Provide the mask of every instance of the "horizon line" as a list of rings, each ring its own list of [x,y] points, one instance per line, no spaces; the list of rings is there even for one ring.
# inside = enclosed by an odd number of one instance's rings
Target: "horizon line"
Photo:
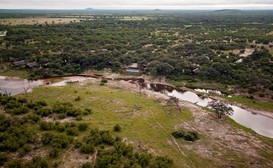
[[[85,11],[100,10],[194,10],[203,11],[220,10],[240,10],[244,11],[253,10],[257,11],[262,10],[273,10],[273,7],[272,9],[266,8],[265,9],[259,8],[254,9],[240,8],[221,8],[217,9],[213,8],[209,9],[210,8],[204,9],[194,9],[176,8],[141,8],[96,8],[88,7],[86,8],[51,8],[0,8],[0,10],[81,10]]]
[[[23,6],[25,7],[19,6],[5,6],[3,5],[1,9],[8,9],[13,10],[11,9],[17,10],[15,9],[22,10],[84,10],[88,8],[91,8],[95,10],[152,10],[156,9],[165,10],[216,10],[227,9],[248,10],[273,10],[273,3],[272,5],[258,4],[249,4],[241,5],[243,4],[239,5],[187,5],[177,6],[169,5],[171,6],[166,5],[164,6],[160,5],[148,6],[144,6],[118,5],[106,5],[100,6],[102,5],[95,6],[97,5],[91,6],[93,5],[87,6],[79,6],[75,7],[67,6],[68,7],[58,6],[54,7],[52,6],[44,6],[46,7],[38,6]]]

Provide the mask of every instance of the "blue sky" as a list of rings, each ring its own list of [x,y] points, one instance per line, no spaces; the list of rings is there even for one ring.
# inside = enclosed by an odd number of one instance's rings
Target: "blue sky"
[[[157,8],[162,9],[226,9],[230,8],[235,9],[273,9],[273,0],[134,0],[74,0],[0,0],[0,8],[5,9],[83,9],[89,7],[104,9],[153,9]]]

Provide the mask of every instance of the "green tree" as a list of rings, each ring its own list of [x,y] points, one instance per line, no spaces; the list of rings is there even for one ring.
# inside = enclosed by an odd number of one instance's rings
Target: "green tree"
[[[209,103],[207,107],[213,109],[211,110],[215,111],[218,117],[218,118],[222,118],[222,115],[232,115],[233,113],[233,109],[227,105],[223,101],[219,101],[215,100],[210,102]]]

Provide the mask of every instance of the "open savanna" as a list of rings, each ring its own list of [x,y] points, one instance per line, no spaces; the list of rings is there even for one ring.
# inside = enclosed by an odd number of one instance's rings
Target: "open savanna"
[[[81,108],[92,108],[93,114],[84,117],[82,121],[88,123],[91,128],[96,128],[110,130],[116,135],[120,136],[126,142],[132,145],[135,149],[140,150],[139,145],[145,150],[153,154],[167,156],[174,160],[174,167],[228,167],[232,166],[239,167],[248,167],[252,164],[257,167],[268,166],[272,166],[272,155],[271,151],[273,142],[269,139],[261,137],[255,134],[251,134],[226,120],[217,120],[212,113],[202,111],[198,108],[194,108],[186,103],[182,106],[182,112],[179,112],[177,108],[168,106],[164,100],[154,99],[142,93],[131,92],[123,88],[105,86],[101,86],[97,83],[87,83],[83,84],[72,84],[62,87],[54,87],[46,86],[35,88],[32,92],[25,95],[18,95],[25,97],[29,100],[46,100],[50,106],[57,102],[70,102],[75,106]],[[193,143],[178,139],[174,139],[171,135],[172,132],[181,128],[188,130],[198,130],[201,139]],[[66,162],[71,163],[72,168],[78,165],[73,165],[73,153],[66,156]],[[116,133],[113,132],[113,127],[117,124],[121,125],[121,133]],[[236,146],[239,143],[237,138],[245,139],[241,149]],[[204,131],[206,128],[212,128],[212,132]]]
[[[0,24],[5,25],[9,25],[13,26],[18,25],[27,25],[44,24],[67,24],[73,22],[80,22],[80,19],[78,18],[59,18],[41,17],[29,17],[27,18],[10,18],[0,19]]]

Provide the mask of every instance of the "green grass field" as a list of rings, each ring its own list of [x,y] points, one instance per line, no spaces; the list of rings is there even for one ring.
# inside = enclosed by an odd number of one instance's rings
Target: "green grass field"
[[[100,86],[96,83],[89,83],[84,85],[70,84],[64,87],[49,87],[47,86],[35,88],[33,92],[25,95],[18,95],[23,96],[30,100],[46,100],[49,105],[51,105],[57,102],[70,102],[77,107],[84,108],[91,108],[94,112],[92,115],[83,117],[83,122],[89,123],[90,127],[95,127],[102,129],[112,130],[113,133],[125,139],[136,148],[140,141],[143,148],[153,154],[167,156],[174,160],[174,167],[222,167],[222,159],[226,159],[225,162],[233,162],[242,167],[247,167],[243,160],[245,159],[232,150],[227,148],[219,148],[212,142],[213,140],[204,135],[199,135],[202,137],[196,142],[188,142],[180,139],[175,141],[171,135],[171,134],[181,123],[185,122],[189,123],[195,120],[189,108],[182,107],[182,112],[178,112],[174,109],[168,107],[158,100],[150,98],[143,94],[131,92],[124,89],[105,86]],[[197,150],[195,146],[210,146],[215,153],[215,157],[209,157],[205,154]],[[121,132],[117,133],[113,131],[113,127],[117,124],[121,125]],[[76,97],[80,97],[80,101],[75,101]],[[221,153],[223,149],[225,152]]]
[[[133,142],[134,146],[138,144],[138,140],[140,140],[142,145],[153,153],[160,155],[166,155],[173,159],[176,167],[180,165],[190,165],[191,163],[186,157],[182,157],[176,146],[173,144],[166,143],[173,140],[170,133],[174,130],[175,125],[179,124],[180,120],[178,117],[184,120],[193,120],[192,115],[188,109],[184,109],[182,113],[178,114],[169,114],[165,107],[161,105],[153,99],[148,98],[144,95],[129,92],[118,88],[112,89],[105,86],[101,86],[90,84],[84,87],[76,85],[70,85],[63,88],[45,87],[36,88],[33,93],[26,95],[28,99],[37,100],[46,100],[50,105],[57,101],[62,102],[70,102],[79,107],[83,108],[87,107],[92,109],[95,113],[90,116],[84,117],[84,121],[87,121],[91,127],[97,127],[100,129],[105,129],[112,130],[115,124],[121,125],[122,131],[116,134]],[[193,158],[197,158],[195,162],[201,166],[203,163],[212,164],[210,160],[203,159],[191,151],[186,152]],[[77,96],[81,96],[81,101],[74,101]],[[163,126],[165,130],[162,129],[159,124]],[[180,143],[188,143],[183,141]]]
[[[234,102],[239,103],[253,109],[262,110],[266,111],[273,112],[273,101],[267,100],[262,100],[252,99],[240,96],[234,96],[232,97],[226,97],[227,100],[231,102]]]

